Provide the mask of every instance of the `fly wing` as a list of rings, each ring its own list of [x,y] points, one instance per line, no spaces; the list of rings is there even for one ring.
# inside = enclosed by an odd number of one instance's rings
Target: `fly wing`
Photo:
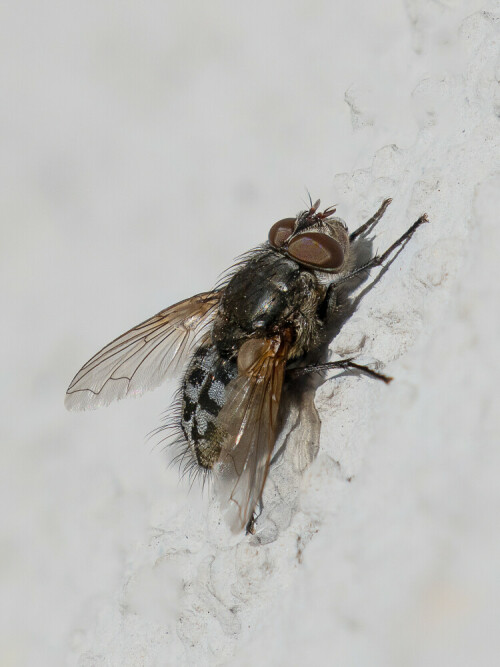
[[[238,356],[239,375],[230,382],[226,390],[226,399],[217,421],[223,435],[221,452],[216,471],[216,483],[222,504],[228,504],[227,517],[233,531],[237,532],[247,525],[262,494],[269,468],[277,433],[277,420],[289,343],[279,335],[269,339],[252,339],[243,345]]]
[[[74,377],[66,393],[65,404],[67,408],[77,410],[92,409],[107,405],[111,402],[129,396],[137,396],[148,390],[155,388],[165,379],[166,375],[176,370],[189,350],[199,341],[205,325],[209,323],[215,313],[220,297],[220,291],[202,293],[177,303],[131,329],[111,342],[89,360]]]

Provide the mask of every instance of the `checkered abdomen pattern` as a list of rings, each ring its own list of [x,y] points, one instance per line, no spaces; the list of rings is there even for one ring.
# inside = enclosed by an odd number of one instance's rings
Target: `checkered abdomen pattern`
[[[235,359],[221,357],[216,347],[212,345],[200,347],[194,355],[184,378],[182,390],[181,427],[198,464],[205,468],[212,468],[219,458],[221,435],[216,423],[217,417],[225,401],[225,390],[230,381],[237,376],[237,364]]]

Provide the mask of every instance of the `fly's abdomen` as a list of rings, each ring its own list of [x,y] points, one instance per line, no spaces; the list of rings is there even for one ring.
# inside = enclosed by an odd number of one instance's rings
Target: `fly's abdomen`
[[[218,415],[225,402],[225,390],[230,381],[237,376],[237,364],[235,359],[228,359],[221,357],[216,347],[212,345],[199,348],[193,357],[185,376],[182,389],[182,400],[181,427],[198,464],[204,468],[212,468],[219,458],[221,447],[220,443],[221,435],[216,423]]]

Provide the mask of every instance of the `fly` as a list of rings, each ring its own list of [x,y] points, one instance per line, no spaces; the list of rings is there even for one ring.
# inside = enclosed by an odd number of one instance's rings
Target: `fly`
[[[306,365],[305,356],[325,342],[329,322],[346,290],[352,289],[352,279],[384,264],[395,250],[404,246],[427,217],[423,215],[384,252],[358,265],[362,239],[375,228],[391,201],[387,198],[370,219],[350,234],[344,221],[335,215],[335,207],[319,212],[319,200],[294,217],[281,219],[272,225],[267,242],[243,256],[218,287],[176,303],[118,337],[89,360],[74,377],[67,391],[65,403],[69,409],[92,409],[128,396],[136,396],[161,384],[166,377],[184,368],[178,411],[175,425],[182,440],[187,464],[199,471],[215,473],[223,503],[228,507],[231,527],[236,531],[253,525],[254,512],[264,489],[278,432],[278,417],[284,382],[311,372],[353,368],[387,383],[390,378],[351,359]]]

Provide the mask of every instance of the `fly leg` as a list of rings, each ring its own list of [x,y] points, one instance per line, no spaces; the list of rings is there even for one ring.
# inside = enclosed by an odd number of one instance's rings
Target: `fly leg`
[[[255,535],[256,529],[255,525],[256,523],[257,517],[254,512],[252,515],[246,526],[245,531],[246,535]]]
[[[381,255],[376,255],[370,260],[361,266],[355,269],[335,282],[335,287],[353,278],[353,277],[378,266],[382,266],[394,250],[406,244],[413,235],[416,230],[424,223],[428,222],[427,214],[424,214],[398,239]],[[356,234],[358,230],[355,231],[354,234]]]
[[[246,535],[255,535],[256,531],[256,524],[258,519],[262,513],[263,509],[263,502],[261,497],[258,503],[258,514],[255,509],[246,526],[245,531]]]
[[[384,214],[386,210],[392,201],[393,199],[389,198],[383,201],[383,202],[375,214],[366,222],[349,235],[349,241],[352,243],[356,239],[362,234],[373,229],[380,220]]]
[[[311,373],[339,369],[352,369],[360,371],[375,379],[381,380],[387,384],[391,382],[393,378],[375,371],[367,366],[358,364],[351,358],[332,362],[316,363],[303,367],[299,367],[287,370],[288,377],[296,378]]]

